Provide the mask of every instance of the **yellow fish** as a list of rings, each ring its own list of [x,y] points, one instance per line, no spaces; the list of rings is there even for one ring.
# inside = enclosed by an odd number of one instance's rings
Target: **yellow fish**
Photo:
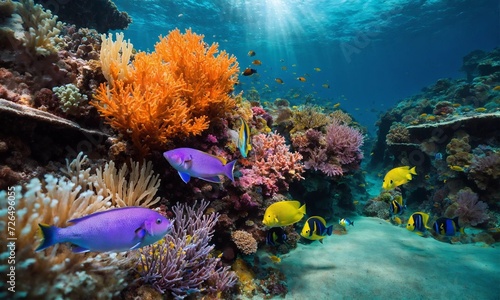
[[[493,90],[498,91],[500,91],[500,86],[495,86],[493,89]]]
[[[401,225],[402,223],[402,221],[399,217],[395,216],[395,218],[394,216],[392,220],[395,222],[393,223],[396,223],[397,225]]]
[[[313,216],[308,219],[305,224],[301,232],[301,236],[305,238],[313,241],[318,240],[322,243],[323,238],[332,234],[333,230],[333,225],[326,227],[326,221],[322,217],[318,216]]]
[[[337,103],[333,105],[333,108],[337,108],[342,104],[339,103]]]
[[[281,262],[281,260],[278,256],[272,255],[273,256],[269,256],[270,260],[274,263],[276,264]]]
[[[487,110],[487,109],[483,107],[478,107],[480,108],[476,108],[475,111],[478,112],[486,112]]]
[[[328,89],[330,87],[329,84],[325,84],[327,83],[323,84],[322,85],[323,88],[327,88]]]
[[[463,167],[454,165],[450,165],[449,168],[454,171],[460,172],[464,172],[466,170]]]
[[[388,172],[385,176],[383,181],[382,188],[386,190],[391,190],[398,186],[405,184],[411,180],[412,180],[412,174],[417,175],[415,167],[411,168],[408,166],[404,166],[395,168],[394,168]]]
[[[321,70],[321,69],[317,67],[313,69],[317,72],[320,72]]]
[[[248,152],[252,149],[251,144],[250,130],[248,125],[243,118],[239,118],[241,119],[241,126],[239,130],[238,145],[241,154],[245,159],[247,156]]]
[[[423,232],[427,229],[432,229],[426,225],[429,219],[429,215],[425,213],[421,212],[417,212],[413,214],[410,217],[406,226],[407,230],[412,231],[416,231]]]
[[[277,202],[272,204],[266,209],[263,220],[263,224],[269,227],[276,227],[287,226],[296,223],[302,219],[306,212],[306,208],[305,204],[301,206],[300,201],[290,200]]]

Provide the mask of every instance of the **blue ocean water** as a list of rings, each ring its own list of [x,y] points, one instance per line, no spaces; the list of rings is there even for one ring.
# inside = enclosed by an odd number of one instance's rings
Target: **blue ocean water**
[[[244,92],[254,88],[259,92],[262,101],[272,101],[276,98],[286,98],[294,104],[302,104],[308,99],[322,105],[338,103],[373,132],[378,115],[402,99],[416,93],[439,78],[464,78],[464,73],[460,71],[463,56],[476,49],[489,51],[500,44],[500,3],[494,0],[462,1],[419,1],[409,0],[375,1],[357,0],[343,1],[321,0],[219,0],[215,1],[177,0],[172,1],[150,0],[143,1],[117,0],[116,5],[132,17],[133,21],[125,33],[138,50],[152,50],[160,35],[165,36],[170,30],[191,28],[196,33],[205,35],[205,42],[219,42],[220,48],[237,56],[241,71],[247,67],[255,68],[259,73],[250,77],[240,76],[240,87]],[[253,59],[261,60],[262,66],[252,66]],[[257,54],[251,58],[247,54],[250,49]],[[285,83],[278,84],[274,78],[281,78]],[[296,79],[301,76],[307,79],[304,83]]]

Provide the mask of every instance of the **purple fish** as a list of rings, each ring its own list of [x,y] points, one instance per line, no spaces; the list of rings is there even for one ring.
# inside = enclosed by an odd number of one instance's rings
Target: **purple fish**
[[[68,221],[75,225],[64,228],[60,228],[43,224],[39,224],[43,237],[43,242],[35,251],[40,251],[59,243],[69,242],[75,246],[71,250],[76,253],[89,252],[87,251],[100,252],[112,251],[117,252],[140,248],[147,245],[153,244],[165,236],[171,228],[172,224],[169,220],[157,212],[148,208],[138,207],[124,207],[91,214],[86,216]]]
[[[178,148],[166,152],[163,154],[172,167],[177,170],[181,178],[185,183],[189,182],[190,178],[193,177],[199,178],[211,182],[220,183],[221,181],[219,175],[225,175],[232,181],[234,181],[233,171],[236,160],[226,164],[226,161],[222,158],[191,148]]]

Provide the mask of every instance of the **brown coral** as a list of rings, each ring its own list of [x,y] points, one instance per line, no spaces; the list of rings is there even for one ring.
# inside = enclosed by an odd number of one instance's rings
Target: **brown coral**
[[[402,143],[406,143],[410,142],[410,134],[408,129],[403,124],[399,123],[396,123],[391,126],[387,135],[386,136],[386,144]]]
[[[245,231],[241,230],[237,230],[237,231],[232,232],[231,237],[233,241],[241,252],[248,255],[249,254],[255,253],[257,250],[257,242],[253,236],[249,233]]]
[[[454,138],[448,143],[446,147],[446,152],[449,154],[445,161],[451,166],[456,166],[465,167],[470,166],[473,155],[470,153],[471,147],[469,144],[469,135],[465,135],[460,138]]]

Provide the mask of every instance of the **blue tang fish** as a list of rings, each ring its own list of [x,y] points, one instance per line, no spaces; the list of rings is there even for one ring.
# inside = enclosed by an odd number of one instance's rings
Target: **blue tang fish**
[[[238,141],[238,147],[242,156],[245,158],[247,157],[249,151],[252,149],[251,144],[250,129],[248,125],[244,119],[240,117],[241,121],[241,126],[239,130]]]
[[[199,178],[211,182],[220,183],[221,181],[219,175],[225,175],[232,181],[234,181],[233,173],[236,160],[229,163],[226,163],[225,159],[191,148],[177,148],[163,153],[163,155],[172,167],[177,170],[182,180],[186,183],[193,177]]]
[[[43,224],[39,224],[44,239],[36,251],[40,251],[56,244],[68,242],[74,245],[72,251],[76,253],[81,253],[90,251],[95,252],[104,252],[111,251],[118,252],[136,249],[155,243],[166,235],[171,228],[172,224],[169,220],[157,212],[148,208],[138,207],[124,207],[91,214],[86,216],[68,221],[74,225],[63,228]]]
[[[453,236],[458,232],[464,233],[463,227],[462,229],[461,227],[460,229],[458,221],[458,217],[456,217],[452,219],[442,217],[440,218],[439,218],[434,222],[433,227],[434,231],[439,234],[449,236]]]

